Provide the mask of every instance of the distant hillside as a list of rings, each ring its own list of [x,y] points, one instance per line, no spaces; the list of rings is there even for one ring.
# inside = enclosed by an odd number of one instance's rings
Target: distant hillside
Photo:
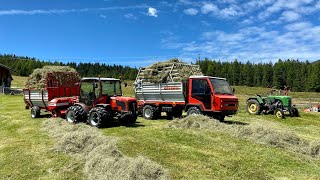
[[[314,61],[313,64],[315,64],[320,63],[320,60],[316,60],[318,61]]]
[[[75,68],[79,72],[82,77],[96,77],[100,75],[104,77],[111,77],[118,78],[122,77],[124,79],[131,80],[135,79],[137,72],[137,68],[132,68],[128,66],[116,65],[109,65],[102,63],[80,63],[78,64],[75,62],[62,63],[57,61],[51,62],[38,60],[38,59],[27,57],[12,55],[5,55],[7,54],[1,55],[0,53],[0,64],[7,66],[14,70],[13,75],[22,76],[28,76],[32,73],[35,68],[41,68],[46,65],[64,65],[69,66]]]

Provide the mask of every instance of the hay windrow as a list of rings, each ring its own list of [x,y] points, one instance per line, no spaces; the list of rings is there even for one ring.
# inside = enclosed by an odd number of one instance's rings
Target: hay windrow
[[[229,134],[236,137],[247,139],[253,141],[257,143],[264,144],[285,149],[294,152],[301,154],[307,155],[316,158],[320,158],[320,141],[315,142],[311,143],[306,140],[301,138],[294,133],[286,130],[278,129],[273,126],[267,124],[263,124],[256,122],[247,125],[231,124],[222,123],[207,116],[199,115],[195,115],[191,116],[188,116],[182,119],[178,119],[171,121],[168,125],[169,128],[186,129],[205,129],[211,131],[217,131]]]
[[[68,86],[72,85],[78,81],[79,81],[79,75],[75,69],[68,66],[44,66],[43,68],[39,68],[35,69],[31,75],[29,77],[25,85],[27,88],[34,89],[41,89],[47,87],[48,85],[47,78],[48,80],[48,76],[56,81],[51,85],[54,86],[59,82],[60,85],[64,86]]]
[[[187,80],[190,76],[195,75],[203,75],[203,74],[200,69],[199,66],[194,65],[190,65],[184,62],[180,61],[176,58],[163,62],[158,62],[147,67],[143,69],[143,71],[139,74],[138,79],[145,81],[143,82],[160,83],[165,83],[169,81],[178,82],[185,80]]]
[[[167,171],[161,166],[144,157],[131,158],[123,155],[116,146],[117,138],[105,136],[95,128],[83,124],[71,125],[63,120],[53,119],[49,119],[43,122],[43,130],[56,139],[54,150],[68,154],[84,162],[84,167],[83,171],[87,176],[88,179],[148,179],[156,179],[160,180],[171,179]]]

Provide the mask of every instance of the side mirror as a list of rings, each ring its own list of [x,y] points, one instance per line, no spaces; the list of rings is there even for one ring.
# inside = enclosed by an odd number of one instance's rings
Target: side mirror
[[[235,88],[232,88],[233,93],[235,93]]]

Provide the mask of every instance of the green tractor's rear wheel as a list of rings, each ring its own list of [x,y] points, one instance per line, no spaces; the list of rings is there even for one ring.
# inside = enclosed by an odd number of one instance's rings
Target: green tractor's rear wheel
[[[299,112],[297,108],[296,107],[292,107],[290,113],[291,116],[294,117],[299,117]]]
[[[255,114],[257,115],[261,113],[261,109],[260,105],[258,101],[254,99],[251,99],[247,101],[247,105],[246,109],[249,114]]]
[[[279,109],[276,109],[274,113],[277,118],[282,119],[284,118],[284,114],[283,110],[278,108]]]

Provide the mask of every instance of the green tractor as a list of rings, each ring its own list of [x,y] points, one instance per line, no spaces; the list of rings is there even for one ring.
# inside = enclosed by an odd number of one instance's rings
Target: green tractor
[[[258,96],[250,98],[247,100],[247,104],[246,109],[249,114],[253,114],[258,115],[262,113],[265,114],[273,114],[278,118],[284,118],[286,113],[293,117],[298,117],[299,113],[297,109],[293,104],[292,106],[292,98],[291,96],[271,95],[270,95],[266,97],[261,97],[260,95],[256,95]]]

